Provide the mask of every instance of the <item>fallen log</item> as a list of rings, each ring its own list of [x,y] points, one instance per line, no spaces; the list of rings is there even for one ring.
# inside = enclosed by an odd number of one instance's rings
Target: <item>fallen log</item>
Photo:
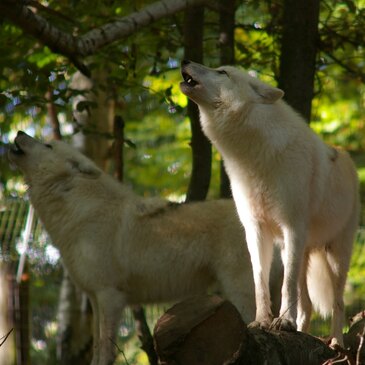
[[[158,321],[154,330],[154,336],[155,348],[161,365],[258,365],[262,364],[273,365],[309,365],[332,364],[335,358],[337,364],[356,364],[354,361],[331,348],[318,338],[301,332],[289,332],[248,328],[241,318],[240,314],[231,303],[216,296],[201,296],[192,298],[177,304],[168,310]]]

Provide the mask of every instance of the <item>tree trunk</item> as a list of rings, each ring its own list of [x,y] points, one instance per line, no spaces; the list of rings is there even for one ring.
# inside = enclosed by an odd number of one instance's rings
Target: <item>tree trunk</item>
[[[70,87],[75,90],[79,90],[83,93],[73,99],[73,110],[75,121],[80,131],[73,136],[73,145],[80,149],[100,167],[105,170],[110,159],[110,155],[114,118],[114,100],[105,86],[107,82],[107,71],[95,70],[92,80],[79,72],[75,72]],[[92,345],[92,312],[86,295],[76,288],[70,278],[65,268],[64,272],[60,294],[58,314],[59,329],[57,343],[57,356],[61,364],[74,365],[86,365],[91,361]],[[50,118],[53,129],[57,131],[58,122],[53,109],[49,104]]]
[[[63,269],[63,277],[60,291],[59,302],[57,317],[58,324],[57,343],[57,358],[61,365],[87,365],[91,362],[92,342],[92,315],[90,307],[88,305],[86,296],[73,284],[69,276],[66,268]]]
[[[303,115],[305,119],[309,122],[311,115],[311,104],[313,96],[315,69],[315,65],[318,43],[319,0],[298,1],[296,0],[284,0],[283,29],[281,45],[279,87],[285,91],[285,99],[291,106]]]
[[[14,335],[12,330],[14,326],[12,315],[12,299],[11,282],[13,275],[13,271],[9,262],[8,262],[2,257],[0,261],[0,341],[1,345],[0,350],[0,365],[14,365],[15,354],[15,350]]]
[[[85,295],[76,288],[69,276],[66,268],[63,266],[63,274],[59,298],[59,302],[57,314],[58,328],[56,343],[56,356],[61,365],[87,365],[91,359],[92,337],[92,315],[90,310],[85,303],[86,299]],[[50,89],[46,92],[48,121],[52,128],[54,140],[62,140],[62,136],[58,117],[56,107],[52,99],[52,90]]]
[[[113,126],[114,134],[114,144],[113,153],[114,151],[115,175],[116,179],[122,182],[124,178],[124,130],[125,124],[123,118],[120,116],[115,116],[114,121],[114,128]]]
[[[220,61],[221,65],[235,65],[234,33],[235,23],[235,14],[236,0],[220,0],[220,16],[219,21],[220,33],[219,37],[220,51]],[[220,166],[220,198],[231,198],[232,196],[229,179],[225,169],[223,161],[221,161]]]
[[[110,154],[115,113],[115,101],[109,86],[108,88],[108,70],[94,70],[92,79],[85,76],[80,72],[76,72],[73,77],[69,88],[84,92],[73,99],[73,112],[75,121],[80,130],[73,138],[73,144],[80,149],[102,169],[106,171]]]
[[[164,365],[184,364],[195,365],[220,365],[224,364],[237,365],[285,365],[289,364],[302,365],[315,365],[324,364],[327,360],[335,358],[339,354],[317,338],[301,332],[291,332],[256,329],[249,329],[242,320],[238,311],[231,303],[218,297],[199,296],[182,302],[169,309],[158,321],[154,330],[155,344],[160,363]],[[349,364],[345,359],[337,364]]]
[[[30,326],[30,315],[29,311],[30,307],[29,302],[29,294],[30,276],[27,262],[26,262],[19,282],[14,278],[13,282],[14,290],[13,288],[14,298],[14,319],[16,350],[16,365],[30,365],[30,337],[31,339],[29,324]]]
[[[188,101],[187,112],[190,120],[192,136],[191,138],[192,158],[192,172],[187,194],[186,201],[204,200],[208,193],[211,175],[211,161],[212,157],[211,144],[204,134],[201,128],[198,108],[196,104],[189,99]],[[186,10],[184,24],[184,45],[185,49],[184,58],[201,63],[203,62],[203,38],[204,16],[204,7],[197,7]]]
[[[62,138],[59,121],[57,114],[57,111],[55,103],[53,102],[52,93],[53,92],[52,88],[49,88],[49,89],[46,93],[45,97],[47,101],[47,113],[48,121],[52,128],[53,136],[52,138],[56,140],[61,140]]]
[[[151,333],[146,319],[145,312],[142,306],[135,306],[131,309],[135,320],[136,332],[138,337],[141,342],[141,348],[146,352],[150,365],[158,365],[158,360],[157,355],[155,351],[154,345],[153,338]]]

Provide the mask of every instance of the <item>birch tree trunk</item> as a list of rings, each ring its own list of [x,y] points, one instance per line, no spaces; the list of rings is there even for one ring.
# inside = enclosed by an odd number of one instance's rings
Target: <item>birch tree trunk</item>
[[[0,343],[2,343],[0,350],[0,365],[14,365],[15,353],[15,348],[14,335],[10,332],[14,326],[12,319],[11,313],[12,307],[11,302],[12,294],[10,290],[10,281],[13,275],[13,271],[11,270],[10,265],[3,257],[1,257],[0,264]],[[6,336],[9,334],[7,338]]]
[[[95,162],[101,169],[106,170],[111,156],[112,135],[114,123],[115,105],[113,96],[107,84],[107,78],[108,74],[106,70],[95,70],[92,80],[79,72],[75,73],[71,82],[70,87],[83,93],[73,99],[73,107],[75,122],[79,130],[73,137],[73,144]],[[62,365],[86,365],[91,361],[92,345],[92,312],[86,295],[74,286],[68,274],[65,268],[61,287],[58,312],[59,329],[57,343],[57,356]]]
[[[114,123],[115,111],[115,103],[111,88],[108,84],[108,70],[95,70],[91,79],[79,72],[75,73],[70,85],[72,89],[84,92],[73,99],[73,112],[75,121],[79,128],[79,132],[73,137],[73,144],[95,162],[101,169],[106,170],[111,157],[112,136]]]

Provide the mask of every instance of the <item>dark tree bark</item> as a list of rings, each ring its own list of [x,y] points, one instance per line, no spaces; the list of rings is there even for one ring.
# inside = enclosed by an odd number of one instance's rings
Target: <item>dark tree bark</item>
[[[235,16],[236,0],[220,0],[220,12],[219,23],[220,31],[219,35],[220,53],[220,61],[221,65],[235,65],[234,34],[235,20]],[[220,197],[224,198],[228,198],[232,197],[229,179],[225,169],[223,161],[221,161],[220,166]]]
[[[52,138],[56,140],[61,140],[62,138],[61,132],[60,130],[60,126],[57,114],[56,106],[52,99],[52,89],[50,88],[47,92],[45,96],[45,97],[47,101],[47,115],[49,120],[49,124],[51,125],[53,133],[53,137]]]
[[[132,311],[135,321],[137,335],[142,344],[141,348],[146,352],[150,365],[158,365],[158,360],[156,352],[154,346],[153,338],[147,323],[145,312],[142,306],[136,306],[132,308]]]
[[[211,144],[202,131],[199,118],[198,106],[189,99],[188,101],[187,112],[190,120],[192,136],[191,138],[192,158],[192,172],[187,194],[186,201],[204,200],[207,195],[209,187],[211,175],[211,161],[212,155],[211,148]],[[199,63],[203,63],[203,39],[204,17],[204,7],[197,7],[186,10],[184,24],[184,36],[185,58]]]
[[[319,339],[310,335],[300,332],[291,332],[256,329],[249,329],[242,320],[240,315],[236,308],[229,302],[217,297],[200,296],[184,301],[170,308],[158,321],[155,327],[154,336],[157,353],[161,364],[166,365],[184,364],[195,365],[220,365],[224,364],[237,365],[285,365],[289,364],[302,365],[314,365],[335,363],[325,361],[337,359],[336,364],[350,364],[342,354],[332,349]]]
[[[114,121],[114,149],[115,171],[115,176],[118,180],[122,182],[124,178],[124,141],[124,128],[125,124],[123,118],[120,116],[115,116]]]
[[[318,42],[319,0],[298,1],[296,0],[284,0],[283,27],[280,64],[279,87],[285,91],[285,99],[292,107],[302,114],[307,121],[310,121],[311,111],[311,104],[313,96],[315,69],[315,65]]]

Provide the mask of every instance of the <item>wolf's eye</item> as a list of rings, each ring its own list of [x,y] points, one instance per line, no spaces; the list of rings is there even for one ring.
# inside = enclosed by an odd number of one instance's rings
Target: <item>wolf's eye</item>
[[[224,75],[228,76],[228,73],[224,70],[218,70],[217,72],[220,74],[224,74]]]
[[[52,145],[48,144],[44,144],[44,146],[50,149],[53,149]]]

